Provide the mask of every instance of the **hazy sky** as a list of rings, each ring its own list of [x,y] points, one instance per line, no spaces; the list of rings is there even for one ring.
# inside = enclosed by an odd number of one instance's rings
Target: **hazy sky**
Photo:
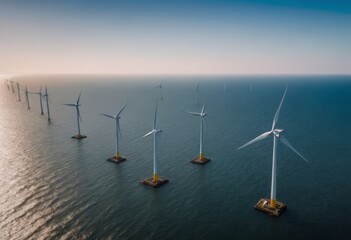
[[[351,1],[325,0],[292,1],[272,0],[235,1],[213,0],[159,0],[123,0],[119,1],[87,0],[34,0],[28,1],[0,0],[0,73],[24,74],[29,73],[90,73],[143,74],[305,74],[351,74]]]

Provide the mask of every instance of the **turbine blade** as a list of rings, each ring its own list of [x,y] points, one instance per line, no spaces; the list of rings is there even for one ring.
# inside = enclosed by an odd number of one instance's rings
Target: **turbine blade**
[[[80,121],[82,121],[82,120],[79,108],[77,105],[76,107]]]
[[[187,112],[187,113],[197,116],[201,116],[201,114],[200,113],[192,112]]]
[[[80,91],[79,96],[77,100],[77,103],[76,104],[78,105],[80,101],[81,93]]]
[[[300,154],[288,141],[284,136],[280,136],[279,138],[281,142],[289,148],[299,156],[305,161],[308,163],[310,162]]]
[[[266,132],[260,135],[252,140],[248,142],[242,146],[237,149],[239,150],[245,147],[254,143],[262,140],[266,138],[273,133],[270,131],[268,132]]]
[[[115,119],[115,117],[113,116],[102,113],[97,113],[99,114],[110,118]]]
[[[144,138],[152,134],[154,131],[153,130],[148,133],[142,136],[141,138]]]
[[[204,117],[201,117],[202,120],[205,127],[206,131],[208,130],[207,124]]]
[[[279,106],[274,117],[272,127],[272,129],[273,131],[278,121],[279,116],[282,105],[286,94],[288,88],[286,88],[282,98]]]
[[[76,104],[64,104],[62,105],[68,106],[72,106],[76,107]]]
[[[120,110],[116,116],[116,117],[120,117],[119,116],[127,105],[129,103],[125,104],[121,110]]]
[[[201,113],[202,115],[204,113],[205,105],[205,103],[202,108]]]
[[[156,129],[156,120],[158,108],[158,101],[156,101],[156,108],[155,112],[153,125],[153,129]]]

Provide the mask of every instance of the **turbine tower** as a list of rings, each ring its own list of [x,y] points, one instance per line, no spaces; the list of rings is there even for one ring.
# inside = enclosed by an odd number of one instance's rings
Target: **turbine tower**
[[[10,81],[11,89],[14,94],[15,92],[13,84],[13,81]]]
[[[111,118],[115,120],[116,124],[116,151],[115,156],[112,157],[107,159],[109,161],[113,162],[118,163],[122,162],[126,160],[127,159],[121,156],[120,157],[119,138],[120,134],[121,134],[119,121],[120,119],[120,115],[124,109],[127,105],[126,103],[121,110],[114,116],[106,114],[100,113],[100,114],[109,118]]]
[[[5,82],[7,86],[7,89],[10,90],[9,80],[7,79],[6,78]]]
[[[161,80],[160,85],[159,85],[154,88],[160,88],[160,100],[163,100],[163,83]]]
[[[41,115],[43,115],[43,111],[42,98],[43,97],[42,92],[42,88],[40,85],[40,89],[39,92],[31,92],[31,94],[35,94],[39,95],[40,105],[41,111]]]
[[[45,88],[45,94],[42,95],[42,97],[46,99],[47,110],[48,116],[48,122],[51,122],[51,120],[49,106],[49,98],[47,89],[47,85]]]
[[[286,208],[286,204],[276,201],[276,186],[277,164],[277,141],[279,140],[294,152],[300,157],[307,162],[308,162],[288,141],[284,136],[282,136],[283,129],[277,129],[276,126],[279,116],[282,105],[287,91],[286,89],[276,113],[274,117],[272,126],[271,130],[262,134],[240,147],[239,146],[239,150],[247,146],[262,140],[271,136],[273,137],[273,150],[272,165],[272,169],[271,190],[270,199],[261,199],[255,206],[255,208],[276,216],[279,216]]]
[[[25,93],[27,105],[27,108],[30,109],[29,96],[29,92],[28,91],[27,84],[25,88]]]
[[[19,82],[16,82],[17,89],[18,95],[18,101],[21,101],[20,89],[20,85]]]
[[[80,114],[79,107],[81,106],[80,101],[81,93],[79,93],[79,96],[76,103],[72,104],[62,104],[64,105],[74,107],[76,108],[77,118],[77,124],[78,130],[78,134],[74,136],[72,136],[72,138],[80,140],[84,138],[86,138],[86,136],[85,135],[81,135],[80,126],[81,115]]]
[[[200,164],[204,164],[210,161],[210,159],[204,157],[203,148],[203,127],[205,123],[205,116],[208,115],[204,112],[205,108],[205,105],[203,105],[203,106],[200,113],[194,112],[189,112],[187,113],[197,116],[201,117],[200,118],[200,150],[199,157],[192,160],[191,162],[194,163]]]
[[[161,178],[158,176],[157,165],[157,139],[158,135],[162,130],[157,129],[156,125],[156,121],[158,108],[158,101],[156,104],[155,116],[154,114],[153,129],[148,133],[141,137],[144,138],[150,135],[153,135],[154,144],[153,149],[153,166],[154,164],[153,170],[153,174],[152,178],[142,180],[140,183],[147,186],[154,188],[157,188],[163,185],[164,184],[169,182],[169,180],[167,179]]]

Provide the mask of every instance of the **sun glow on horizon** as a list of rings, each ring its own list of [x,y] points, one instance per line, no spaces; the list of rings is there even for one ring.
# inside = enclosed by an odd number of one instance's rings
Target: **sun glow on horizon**
[[[124,2],[116,3],[109,1],[99,4],[94,1],[73,3],[69,1],[61,1],[57,3],[38,4],[41,0],[36,0],[31,3],[0,2],[0,27],[5,30],[0,33],[2,40],[0,47],[0,72],[18,75],[31,74],[151,74],[166,74],[170,75],[185,74],[290,74],[351,74],[351,32],[350,28],[351,16],[347,9],[343,12],[339,10],[327,11],[325,5],[312,8],[278,6],[271,4],[243,4],[239,2],[217,4],[199,3],[160,4],[156,1],[151,1],[150,6],[145,4],[135,5]]]

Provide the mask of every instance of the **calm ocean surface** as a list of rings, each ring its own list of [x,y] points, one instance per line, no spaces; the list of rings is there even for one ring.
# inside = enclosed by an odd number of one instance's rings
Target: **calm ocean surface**
[[[2,83],[0,88],[0,239],[218,239],[350,239],[351,233],[351,142],[351,77],[209,77],[205,78],[117,77],[89,77],[89,81],[83,82],[84,77],[49,76],[40,78],[24,77],[17,79],[23,88],[27,83],[29,91],[38,91],[40,83],[47,82],[51,103],[50,107],[52,119],[51,125],[40,113],[38,95],[30,96],[31,109],[27,110],[23,91],[22,102]],[[267,139],[238,151],[238,147],[271,128],[273,118],[286,85],[289,87],[277,127],[285,129],[284,135],[297,150],[309,160],[309,165],[283,145],[278,143],[277,199],[289,205],[287,211],[279,218],[274,218],[253,209],[253,205],[262,197],[269,197],[270,191],[272,148],[272,139]],[[164,87],[164,100],[159,102],[158,126],[162,131],[159,143],[159,175],[171,181],[156,191],[140,185],[139,180],[152,176],[152,138],[137,139],[151,130],[156,99],[159,95],[159,89],[154,88],[162,79]],[[122,133],[121,152],[128,160],[118,165],[105,161],[114,154],[115,140],[115,126],[113,120],[100,116],[99,112],[115,115],[126,102],[129,102],[120,120]],[[204,154],[213,160],[203,167],[188,162],[198,154],[199,142],[199,120],[185,111],[199,111],[204,103],[207,114],[204,141]],[[76,119],[75,110],[61,104],[75,102],[81,90],[82,133],[88,137],[79,141],[70,138],[76,133]],[[199,105],[195,104],[194,86],[200,81]]]

